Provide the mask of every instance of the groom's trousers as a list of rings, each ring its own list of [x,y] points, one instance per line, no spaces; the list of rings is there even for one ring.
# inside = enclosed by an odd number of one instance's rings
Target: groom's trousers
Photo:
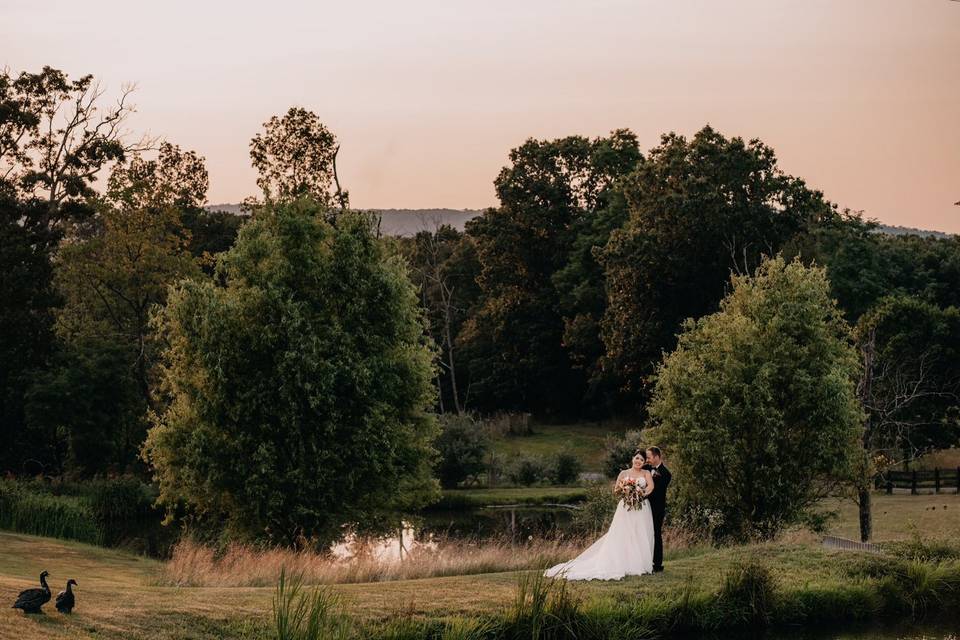
[[[658,571],[663,569],[663,553],[662,530],[665,514],[665,509],[658,509],[654,508],[652,513],[654,534],[653,569]]]

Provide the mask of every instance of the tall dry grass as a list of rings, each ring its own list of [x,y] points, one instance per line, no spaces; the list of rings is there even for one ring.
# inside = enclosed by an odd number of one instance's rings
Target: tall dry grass
[[[359,583],[487,573],[543,568],[573,558],[587,545],[583,540],[562,540],[546,540],[514,545],[507,541],[485,541],[479,544],[452,540],[439,543],[435,548],[414,549],[403,560],[381,559],[367,555],[358,555],[348,559],[338,559],[326,554],[282,548],[259,548],[242,544],[232,544],[220,555],[210,547],[185,539],[175,546],[170,560],[164,565],[158,584],[162,586],[274,586],[282,573],[295,571],[306,584]]]

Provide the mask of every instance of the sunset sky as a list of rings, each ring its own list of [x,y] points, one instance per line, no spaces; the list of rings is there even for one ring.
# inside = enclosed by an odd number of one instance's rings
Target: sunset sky
[[[47,0],[0,0],[0,66],[37,72],[45,63],[73,74],[95,73],[115,95],[124,81],[137,82],[135,128],[157,134],[205,156],[211,177],[210,202],[236,202],[256,191],[247,145],[265,119],[296,104],[314,110],[341,140],[340,173],[355,206],[371,208],[482,207],[496,203],[492,182],[510,150],[528,137],[597,136],[623,126],[636,131],[645,150],[670,130],[690,135],[708,122],[725,134],[759,138],[776,149],[782,169],[823,190],[830,200],[884,222],[960,233],[960,131],[960,2],[941,0],[431,0],[322,2],[169,0],[162,2]]]

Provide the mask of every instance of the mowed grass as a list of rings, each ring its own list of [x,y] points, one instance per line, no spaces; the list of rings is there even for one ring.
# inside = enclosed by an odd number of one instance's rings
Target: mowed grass
[[[956,538],[960,533],[960,496],[955,493],[943,493],[936,495],[922,495],[914,496],[907,494],[883,495],[873,494],[873,541],[880,542],[903,539],[917,535],[936,538]],[[837,510],[840,517],[827,528],[830,534],[859,541],[859,523],[857,506],[851,500],[836,500],[828,504],[828,508]]]
[[[160,562],[82,544],[0,532],[0,639],[139,638],[154,640],[267,638],[273,592],[272,588],[159,587]],[[698,548],[668,554],[666,573],[616,582],[578,583],[574,588],[586,596],[634,599],[655,592],[668,598],[692,584],[703,590],[718,589],[724,573],[740,559],[762,559],[785,589],[813,584],[827,586],[842,584],[849,580],[846,570],[857,554],[827,551],[810,537],[810,542],[776,543],[724,549]],[[381,620],[396,616],[435,617],[499,611],[511,604],[519,574],[512,572],[335,586],[350,614],[362,620]],[[960,499],[956,496],[877,496],[877,539],[882,540],[909,537],[912,524],[933,538],[955,535],[960,522]],[[35,586],[40,570],[50,570],[53,592],[59,591],[68,578],[76,578],[78,605],[73,616],[62,616],[48,603],[47,615],[27,617],[9,608],[20,589]],[[842,519],[832,528],[835,533],[854,538],[856,510],[840,505]]]
[[[586,472],[601,472],[604,452],[604,441],[609,434],[622,434],[624,429],[604,423],[577,423],[564,425],[533,425],[533,434],[524,436],[506,435],[494,438],[492,445],[495,452],[505,456],[520,454],[546,457],[565,450],[574,453],[581,461]]]

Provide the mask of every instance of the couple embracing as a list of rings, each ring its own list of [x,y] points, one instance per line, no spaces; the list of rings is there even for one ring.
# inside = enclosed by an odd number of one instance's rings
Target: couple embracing
[[[575,559],[548,569],[544,574],[549,577],[560,577],[569,580],[617,580],[629,575],[639,575],[663,571],[662,527],[666,505],[666,491],[672,476],[663,463],[661,450],[654,446],[637,452],[632,461],[632,466],[619,474],[614,492],[625,497],[620,500],[608,531]]]

